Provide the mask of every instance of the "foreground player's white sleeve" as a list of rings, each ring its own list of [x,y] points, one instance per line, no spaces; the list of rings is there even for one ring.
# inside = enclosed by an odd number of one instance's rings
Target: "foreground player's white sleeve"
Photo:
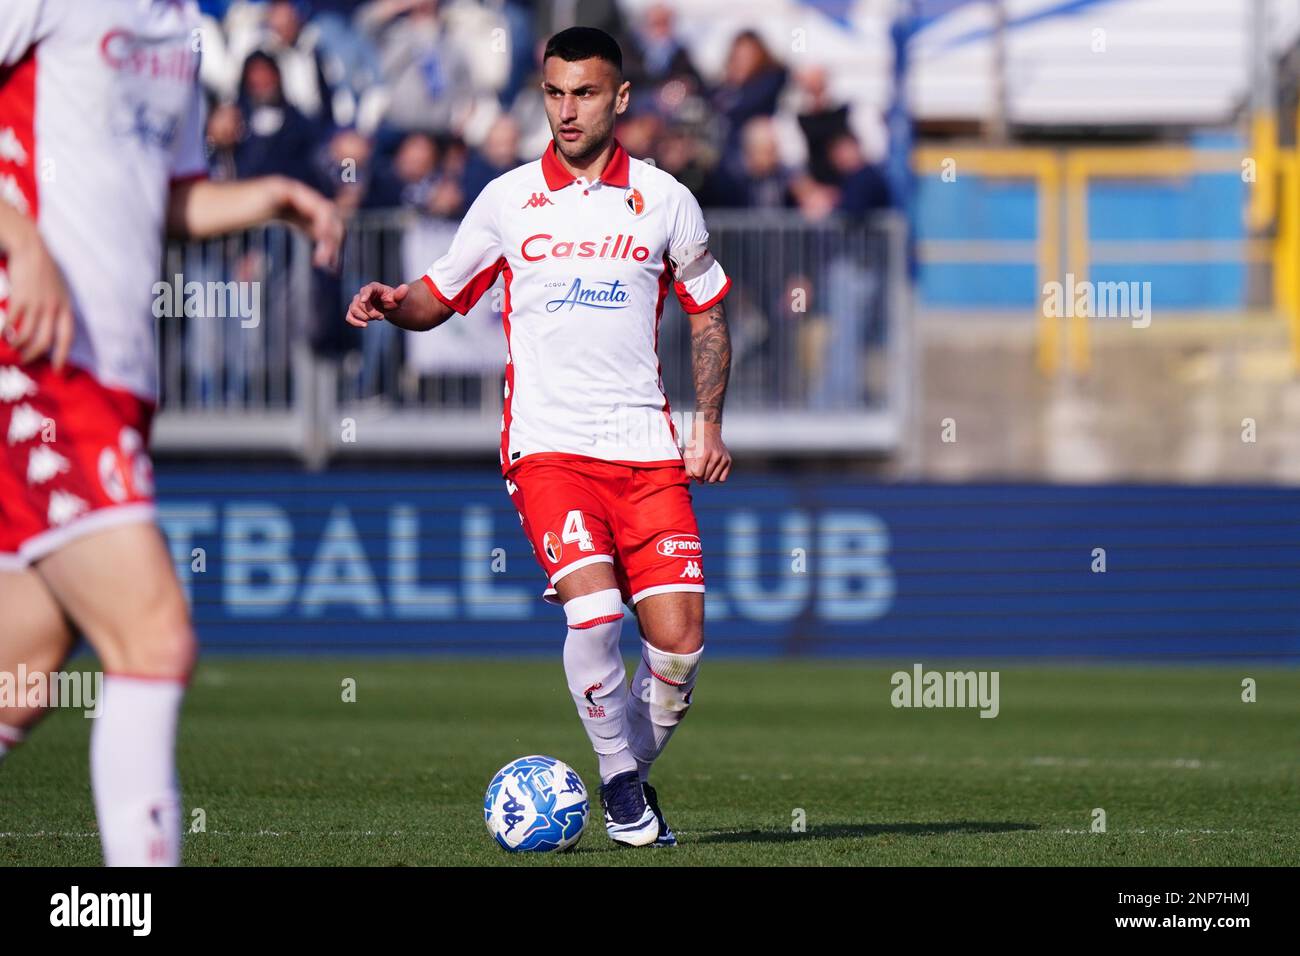
[[[57,11],[50,8],[54,5],[48,0],[4,0],[0,5],[0,66],[11,66],[19,62],[32,47],[52,31]]]
[[[494,283],[507,264],[496,219],[499,204],[493,198],[495,191],[490,184],[480,192],[464,216],[447,252],[433,264],[423,278],[430,291],[439,301],[464,316]]]
[[[206,107],[201,87],[196,77],[191,84],[190,102],[176,138],[172,144],[170,172],[172,181],[200,178],[207,178],[208,166],[204,146],[205,141]]]
[[[685,312],[693,314],[705,312],[723,298],[729,289],[730,279],[708,249],[709,235],[698,201],[688,189],[681,187],[678,191],[678,200],[671,214],[668,254],[674,278],[674,290]]]

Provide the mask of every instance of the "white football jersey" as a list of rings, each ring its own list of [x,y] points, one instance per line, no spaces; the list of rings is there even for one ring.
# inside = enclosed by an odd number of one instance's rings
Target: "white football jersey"
[[[506,340],[506,368],[500,457],[504,472],[530,456],[581,457],[638,465],[679,464],[682,459],[663,386],[657,352],[659,321],[670,287],[688,313],[704,312],[725,296],[731,282],[708,251],[708,234],[697,199],[671,175],[630,156],[618,143],[601,176],[591,181],[571,176],[555,156],[553,143],[542,158],[509,171],[489,183],[468,210],[447,253],[435,262],[422,279],[436,298],[463,315],[502,277],[501,308]]]
[[[205,175],[203,102],[197,82],[199,14],[192,0],[4,0],[0,5],[0,197],[33,219],[69,287],[77,322],[70,360],[105,385],[125,389],[147,400],[156,399],[157,373],[153,303],[161,265],[167,198],[171,180]],[[0,303],[7,284],[3,261],[0,257]]]

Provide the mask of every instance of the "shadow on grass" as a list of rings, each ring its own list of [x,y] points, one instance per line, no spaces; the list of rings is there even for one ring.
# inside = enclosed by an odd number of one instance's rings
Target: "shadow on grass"
[[[951,822],[862,824],[840,823],[810,825],[806,832],[792,832],[787,829],[771,829],[704,833],[692,836],[689,842],[695,844],[738,843],[781,843],[806,841],[810,839],[851,839],[875,837],[885,835],[928,836],[954,834],[996,833],[1038,830],[1038,824],[1006,821],[955,821]]]

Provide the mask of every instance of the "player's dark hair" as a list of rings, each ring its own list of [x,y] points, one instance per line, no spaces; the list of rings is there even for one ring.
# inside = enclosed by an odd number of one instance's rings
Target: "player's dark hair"
[[[572,62],[593,58],[605,60],[613,65],[621,77],[623,69],[623,59],[621,49],[614,37],[599,28],[576,26],[557,32],[547,41],[542,62],[555,55],[568,62]]]

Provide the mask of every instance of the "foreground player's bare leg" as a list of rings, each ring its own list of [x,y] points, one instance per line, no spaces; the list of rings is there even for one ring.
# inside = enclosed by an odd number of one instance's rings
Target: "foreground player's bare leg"
[[[554,584],[567,616],[568,628],[563,656],[567,681],[579,715],[599,760],[602,802],[607,814],[606,825],[612,839],[635,847],[653,843],[660,834],[657,819],[649,808],[640,789],[636,761],[628,742],[626,671],[619,644],[624,612],[612,564],[603,562],[579,567]]]
[[[178,865],[181,827],[175,760],[176,728],[183,690],[196,656],[196,644],[184,598],[161,534],[153,524],[141,522],[115,527],[70,542],[35,566],[51,593],[98,653],[105,675],[100,716],[95,721],[91,743],[91,780],[107,866]]]
[[[17,675],[21,664],[28,674],[46,674],[59,669],[73,647],[74,635],[65,616],[41,579],[33,570],[0,572],[0,607],[5,608],[3,625],[0,629],[0,673]],[[0,760],[22,741],[44,714],[44,706],[0,706]]]

